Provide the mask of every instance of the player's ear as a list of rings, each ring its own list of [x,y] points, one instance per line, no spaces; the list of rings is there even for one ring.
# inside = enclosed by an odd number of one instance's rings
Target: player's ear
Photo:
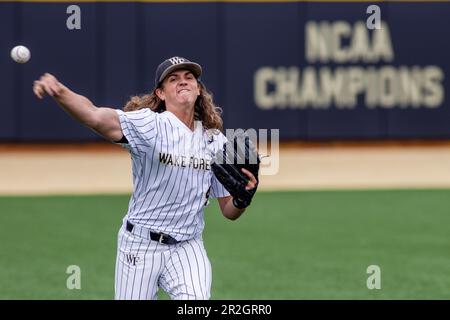
[[[164,92],[161,88],[157,88],[155,91],[155,93],[158,97],[160,99],[163,101],[165,100],[165,96]]]

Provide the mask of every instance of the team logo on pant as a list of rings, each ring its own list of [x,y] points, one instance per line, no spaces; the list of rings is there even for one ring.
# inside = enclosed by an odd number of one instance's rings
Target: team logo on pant
[[[139,260],[139,256],[138,258],[135,254],[126,254],[126,260],[129,265],[136,266],[136,264]]]

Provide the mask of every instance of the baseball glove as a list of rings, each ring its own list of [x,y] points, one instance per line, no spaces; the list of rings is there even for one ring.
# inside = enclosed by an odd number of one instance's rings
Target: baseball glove
[[[218,151],[211,165],[212,170],[218,180],[230,194],[233,198],[233,205],[242,209],[249,206],[256,191],[259,182],[258,175],[260,163],[260,158],[254,145],[247,134],[242,131],[238,131],[228,142],[224,143],[222,150]],[[242,168],[246,169],[254,175],[257,181],[256,186],[250,190],[246,190],[246,186],[250,179],[242,172]]]

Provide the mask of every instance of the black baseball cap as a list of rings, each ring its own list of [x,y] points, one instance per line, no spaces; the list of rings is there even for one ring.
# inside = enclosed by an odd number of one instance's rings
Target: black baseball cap
[[[186,69],[192,72],[194,76],[198,79],[202,73],[202,67],[198,63],[192,62],[187,59],[182,57],[174,56],[163,61],[157,68],[155,76],[155,87],[158,87],[159,85],[164,79],[167,75],[176,70],[181,69]]]

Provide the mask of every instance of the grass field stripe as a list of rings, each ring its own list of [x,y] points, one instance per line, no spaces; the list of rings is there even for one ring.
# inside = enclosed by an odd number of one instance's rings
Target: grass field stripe
[[[224,222],[224,218],[218,213],[219,205],[214,200],[204,213],[208,229],[204,236],[209,256],[214,263],[215,280],[214,300],[231,299],[270,300],[337,299],[368,300],[415,299],[450,300],[450,280],[447,269],[450,264],[448,227],[450,223],[450,189],[423,189],[413,189],[282,191],[261,192],[238,225]],[[66,299],[109,300],[113,295],[112,277],[108,275],[112,269],[104,266],[116,258],[116,249],[121,240],[111,241],[111,237],[119,234],[116,225],[121,220],[130,194],[119,195],[27,196],[0,196],[0,232],[3,244],[2,259],[9,262],[0,265],[0,300]],[[95,279],[95,285],[82,286],[82,290],[68,292],[61,284],[61,277],[51,272],[60,262],[71,261],[75,256],[80,266],[89,265],[89,279]],[[381,266],[381,290],[368,290],[366,268],[373,264]],[[276,225],[276,236],[268,239],[266,235],[274,230]],[[39,246],[45,248],[45,256],[38,250],[32,249]],[[228,255],[229,246],[240,245]],[[242,281],[236,281],[236,274],[242,275]],[[277,282],[273,282],[273,273],[277,273]],[[169,298],[160,292],[158,296],[163,299]],[[17,241],[18,236],[24,236],[22,243]],[[33,268],[29,269],[29,261],[33,261]],[[171,275],[164,271],[169,281]],[[172,267],[168,258],[167,267]]]

